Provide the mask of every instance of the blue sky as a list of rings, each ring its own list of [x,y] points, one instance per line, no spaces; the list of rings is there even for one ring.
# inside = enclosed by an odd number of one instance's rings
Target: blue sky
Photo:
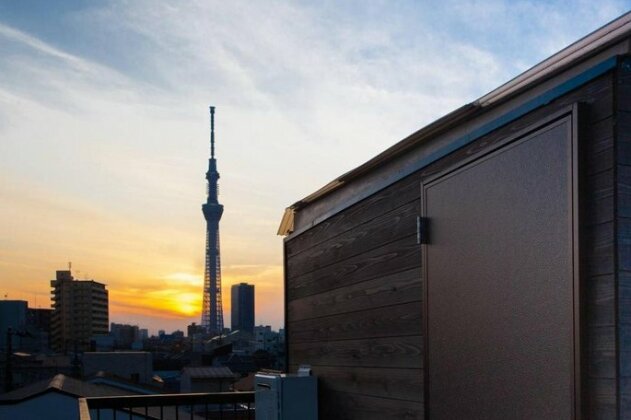
[[[208,144],[208,104],[217,106],[217,150],[221,180],[221,200],[226,208],[221,228],[225,291],[235,282],[250,281],[257,285],[257,323],[282,324],[282,240],[274,235],[284,208],[433,120],[481,96],[574,41],[629,10],[630,1],[443,1],[205,2],[145,1],[23,1],[0,1],[0,286],[12,298],[47,304],[49,279],[70,260],[81,273],[109,283],[113,320],[180,328],[197,319],[203,269],[204,223],[200,208],[204,199]]]

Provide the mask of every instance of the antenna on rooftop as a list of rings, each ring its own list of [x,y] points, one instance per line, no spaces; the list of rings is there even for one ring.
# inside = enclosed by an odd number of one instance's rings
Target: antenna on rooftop
[[[71,271],[72,263],[70,262],[68,262],[68,270]]]

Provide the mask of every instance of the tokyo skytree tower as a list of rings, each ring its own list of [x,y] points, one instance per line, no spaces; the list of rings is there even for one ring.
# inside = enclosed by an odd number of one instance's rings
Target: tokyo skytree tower
[[[214,119],[215,107],[210,106],[210,115],[211,128],[210,135],[210,155],[208,171],[206,172],[207,186],[207,198],[206,203],[202,205],[202,209],[206,223],[205,274],[204,278],[203,301],[201,324],[207,332],[213,335],[221,334],[224,326],[222,305],[221,282],[220,247],[219,222],[223,213],[223,206],[218,201],[218,181],[220,177],[217,169],[214,146]]]

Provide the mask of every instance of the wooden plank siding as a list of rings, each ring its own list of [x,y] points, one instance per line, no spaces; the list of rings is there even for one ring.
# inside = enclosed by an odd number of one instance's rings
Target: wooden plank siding
[[[290,370],[295,370],[298,363],[311,363],[315,375],[319,377],[321,418],[382,418],[396,412],[403,418],[418,418],[422,413],[422,359],[422,344],[420,249],[416,242],[416,217],[419,213],[419,176],[411,176],[286,242],[286,260],[287,332]]]
[[[631,203],[631,172],[621,170],[614,153],[622,147],[614,143],[614,75],[612,71],[572,92],[481,138],[320,223],[285,242],[286,319],[289,370],[294,371],[300,363],[310,363],[319,379],[320,418],[332,419],[423,418],[423,314],[421,252],[416,240],[416,216],[420,214],[420,180],[460,161],[484,154],[491,146],[522,131],[548,116],[577,102],[585,105],[580,138],[584,159],[581,163],[581,238],[583,295],[587,308],[583,319],[585,400],[587,418],[615,418],[618,390],[616,333],[616,285],[623,285],[616,271],[616,227],[621,225],[614,215],[626,214],[631,222],[631,207],[620,210],[620,202]],[[629,263],[625,297],[631,303],[631,258]],[[629,129],[627,159],[631,169],[631,131]],[[616,175],[618,191],[625,190],[627,195],[616,202]],[[617,240],[631,245],[631,236],[622,237]],[[631,323],[631,310],[627,309],[623,317]],[[631,357],[631,333],[628,337],[629,348],[625,357]],[[631,388],[631,367],[625,381]]]
[[[626,420],[631,419],[631,62],[628,57],[619,64],[617,73],[616,96],[616,122],[614,129],[616,136],[616,177],[615,181],[616,197],[615,211],[616,215],[617,265],[617,320],[618,357],[617,364],[619,373],[618,382],[619,418]]]

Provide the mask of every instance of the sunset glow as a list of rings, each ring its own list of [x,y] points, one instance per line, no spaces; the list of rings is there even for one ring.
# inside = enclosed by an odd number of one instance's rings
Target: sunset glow
[[[220,227],[224,323],[230,325],[230,286],[240,282],[255,284],[256,324],[283,325],[283,240],[275,235],[284,209],[428,123],[494,88],[568,43],[622,13],[627,5],[616,1],[585,3],[568,19],[564,3],[520,3],[520,13],[510,13],[507,1],[492,2],[483,10],[478,2],[436,2],[426,8],[415,2],[323,4],[317,7],[308,2],[202,2],[178,3],[142,0],[131,2],[40,2],[40,7],[9,1],[0,3],[0,293],[10,299],[26,299],[33,308],[50,306],[50,280],[71,261],[74,277],[104,282],[109,292],[111,321],[158,329],[185,330],[187,324],[200,321],[204,268],[205,222],[200,207],[205,200],[209,142],[208,105],[215,105],[220,199],[225,208]],[[546,16],[541,22],[530,18],[525,26],[521,16]]]

